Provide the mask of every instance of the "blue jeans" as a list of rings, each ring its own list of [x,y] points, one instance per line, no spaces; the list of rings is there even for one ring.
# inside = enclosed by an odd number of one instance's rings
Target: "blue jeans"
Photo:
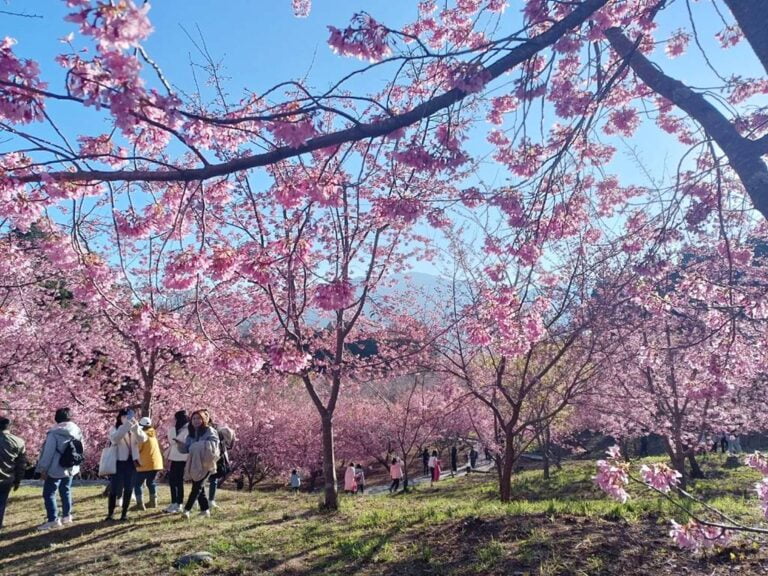
[[[43,495],[47,516],[48,523],[56,520],[58,516],[58,512],[56,498],[56,493],[58,489],[62,504],[62,517],[70,516],[72,507],[72,500],[71,493],[72,477],[58,478],[47,477],[44,483],[43,490]]]
[[[157,489],[155,481],[158,471],[143,471],[136,473],[136,481],[134,491],[137,501],[143,500],[143,484],[146,482],[149,494],[151,498],[155,498]]]
[[[217,489],[219,480],[218,475],[214,474],[209,477],[209,494],[208,499],[213,502],[215,499]]]
[[[3,521],[7,503],[10,492],[12,488],[12,483],[4,483],[0,485],[0,530],[3,526]]]

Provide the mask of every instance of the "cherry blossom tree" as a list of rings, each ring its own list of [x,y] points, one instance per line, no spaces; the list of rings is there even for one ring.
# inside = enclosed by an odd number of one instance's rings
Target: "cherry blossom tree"
[[[619,343],[601,369],[597,386],[581,407],[587,411],[579,417],[618,438],[656,433],[662,436],[673,466],[680,474],[681,487],[685,487],[689,475],[684,462],[688,458],[694,476],[701,475],[694,456],[706,437],[724,432],[742,434],[765,426],[760,403],[750,401],[762,386],[761,374],[765,356],[764,263],[762,258],[754,258],[754,243],[733,244],[728,247],[722,242],[716,250],[687,248],[676,262],[673,255],[660,256],[652,273],[645,274],[640,282],[627,286],[627,293],[633,296],[622,305],[616,322],[606,328],[604,336]],[[733,260],[739,262],[738,275],[733,276],[729,263]]]
[[[364,456],[373,457],[388,470],[391,463],[391,458],[396,455],[403,462],[404,490],[408,489],[412,464],[421,458],[421,449],[426,446],[435,445],[453,438],[469,436],[471,428],[466,412],[468,401],[467,395],[455,384],[438,382],[427,373],[389,381],[391,392],[373,382],[374,393],[367,398],[359,397],[348,399],[342,417],[349,428],[349,442],[357,445]]]
[[[730,218],[751,205],[765,218],[768,139],[764,97],[768,87],[761,71],[724,76],[712,55],[726,48],[766,69],[768,49],[759,24],[768,18],[768,6],[746,0],[719,0],[708,4],[657,0],[527,0],[519,13],[502,0],[421,1],[403,26],[390,27],[367,12],[354,14],[349,26],[330,26],[328,46],[341,57],[368,61],[340,78],[294,79],[232,95],[209,54],[206,67],[214,93],[175,84],[145,46],[153,31],[149,3],[65,0],[73,33],[63,38],[63,53],[51,55],[62,71],[47,78],[11,37],[0,41],[0,127],[7,138],[0,164],[0,231],[44,229],[46,257],[55,269],[76,271],[67,287],[82,305],[97,310],[109,364],[132,372],[137,388],[124,391],[146,411],[171,404],[164,390],[182,391],[187,379],[206,387],[221,369],[253,375],[263,368],[301,381],[322,421],[326,505],[336,507],[333,418],[343,386],[354,387],[392,368],[382,358],[408,357],[418,345],[363,360],[354,342],[400,343],[407,328],[388,325],[386,304],[376,311],[375,290],[416,258],[433,258],[424,228],[443,232],[492,213],[480,251],[499,261],[472,269],[477,278],[467,302],[459,302],[448,325],[456,329],[441,345],[449,370],[484,399],[506,435],[501,496],[520,448],[582,389],[595,367],[595,351],[607,341],[597,339],[592,252],[575,264],[566,249],[580,254],[601,241],[642,261],[655,243],[672,249],[684,233],[713,228],[727,263],[726,297],[732,299],[741,262]],[[617,152],[643,129],[670,146],[678,166],[651,187],[623,169]],[[666,62],[674,58],[707,75],[707,81],[674,79]],[[58,116],[70,110],[95,129],[69,134]],[[485,158],[491,159],[510,186],[486,185]],[[77,332],[78,323],[63,316],[40,321]],[[310,14],[309,0],[293,0],[290,7],[298,18]],[[21,301],[7,300],[0,318],[16,318]],[[723,22],[717,34],[701,31],[702,18]],[[634,274],[654,280],[656,270],[636,263]],[[611,219],[625,229],[620,240],[606,234]],[[686,327],[670,325],[668,351]],[[554,273],[551,258],[571,264],[566,272]],[[8,334],[33,327],[8,320]],[[563,361],[581,367],[565,374]],[[719,299],[716,289],[701,295]]]

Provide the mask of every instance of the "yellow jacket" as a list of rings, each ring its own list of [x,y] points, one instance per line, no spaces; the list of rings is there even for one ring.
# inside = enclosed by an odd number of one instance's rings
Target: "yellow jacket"
[[[162,453],[156,436],[156,432],[154,428],[150,427],[145,429],[139,429],[139,464],[136,471],[143,472],[160,470],[164,469]]]

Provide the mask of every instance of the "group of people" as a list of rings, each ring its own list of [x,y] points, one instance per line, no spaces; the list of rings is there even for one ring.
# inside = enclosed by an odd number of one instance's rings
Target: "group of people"
[[[732,432],[728,434],[724,432],[718,435],[713,435],[711,439],[712,443],[712,452],[717,453],[719,446],[723,454],[727,453],[731,455],[742,453],[742,449],[739,436]]]
[[[189,518],[194,505],[198,504],[201,517],[210,516],[210,509],[218,507],[215,499],[218,486],[230,471],[228,450],[234,445],[235,433],[228,427],[215,425],[207,409],[195,410],[188,418],[186,411],[182,410],[174,414],[175,423],[167,429],[168,448],[165,455],[169,463],[168,481],[170,490],[171,502],[164,512],[171,513],[182,513],[185,518]],[[133,510],[143,510],[157,507],[156,479],[158,472],[165,469],[164,460],[155,429],[149,417],[138,419],[132,410],[126,408],[118,413],[115,424],[109,434],[110,445],[108,449],[113,451],[115,460],[115,473],[110,475],[107,521],[113,521],[116,508],[119,500],[121,509],[119,520],[127,520],[132,491],[136,500]],[[185,504],[184,498],[184,480],[193,483]],[[143,488],[146,483],[150,499],[144,504]],[[205,487],[206,480],[208,484],[207,495]]]
[[[364,494],[365,488],[365,476],[362,464],[350,462],[345,471],[344,480],[344,492],[350,494]]]
[[[100,464],[100,473],[109,477],[106,521],[126,521],[133,496],[136,502],[131,510],[138,511],[158,507],[156,477],[165,467],[165,462],[170,461],[168,476],[171,503],[163,512],[180,513],[187,519],[197,501],[202,516],[210,516],[210,508],[217,508],[215,499],[217,488],[229,471],[228,450],[234,445],[235,434],[229,427],[215,425],[206,409],[195,410],[189,418],[184,410],[176,412],[174,424],[167,430],[168,448],[163,454],[151,417],[140,417],[131,409],[119,410],[108,435],[108,447],[103,451]],[[35,469],[43,481],[43,497],[47,519],[38,530],[50,530],[72,522],[72,480],[80,472],[85,442],[82,431],[72,420],[70,408],[59,408],[54,415],[55,425],[48,430]],[[25,474],[27,463],[25,441],[11,433],[9,419],[0,417],[0,529],[10,492],[17,489]],[[184,480],[193,483],[185,504],[184,498]],[[145,484],[150,496],[145,503],[144,494]],[[57,504],[57,492],[61,503],[61,511]],[[114,517],[119,505],[120,517]]]
[[[441,463],[437,450],[432,450],[431,454],[428,448],[424,448],[421,454],[423,466],[423,474],[429,476],[431,483],[439,480],[442,471],[441,467]],[[451,448],[450,453],[451,475],[454,476],[458,470],[459,449],[455,443]],[[479,453],[473,445],[467,453],[467,465],[472,469],[477,468],[477,461],[479,457]],[[491,459],[486,450],[486,459]]]

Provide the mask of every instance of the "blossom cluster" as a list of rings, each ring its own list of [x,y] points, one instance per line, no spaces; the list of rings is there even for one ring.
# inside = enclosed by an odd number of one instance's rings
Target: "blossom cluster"
[[[294,15],[298,18],[304,18],[308,17],[311,9],[311,0],[292,0],[292,7]]]
[[[391,48],[389,44],[389,30],[366,13],[358,13],[353,16],[351,25],[343,30],[329,25],[330,36],[328,43],[333,51],[344,56],[350,56],[373,62],[379,61],[391,54]]]
[[[315,290],[314,301],[318,308],[329,311],[342,309],[348,306],[352,301],[354,297],[354,290],[352,286],[348,281],[340,280],[336,280],[332,282],[318,285]]]
[[[731,536],[729,532],[723,528],[712,526],[708,526],[691,519],[687,523],[682,525],[673,520],[671,521],[672,527],[669,533],[670,536],[680,548],[696,551],[713,547],[717,545],[721,546],[727,544],[730,540]]]
[[[71,8],[78,8],[65,18],[69,21],[80,25],[80,33],[94,37],[100,51],[120,51],[129,49],[137,46],[152,33],[153,29],[147,16],[150,7],[150,3],[145,3],[139,8],[130,0],[122,0],[118,2],[106,2],[98,1],[94,4],[91,0],[67,0],[67,5]]]
[[[669,492],[672,487],[677,486],[682,475],[677,471],[662,463],[657,463],[650,466],[644,465],[641,467],[640,472],[643,481],[651,487],[664,493]]]
[[[42,100],[25,88],[45,89],[47,85],[38,79],[40,71],[37,63],[31,60],[20,60],[14,55],[12,48],[17,41],[9,37],[4,37],[0,42],[0,81],[4,83],[0,96],[0,119],[23,124],[44,119]]]
[[[745,461],[746,465],[762,473],[765,477],[760,481],[755,484],[755,489],[759,499],[762,511],[765,517],[768,518],[768,459],[763,454],[756,452],[746,457]]]
[[[621,454],[618,446],[613,446],[607,450],[608,458],[604,460],[597,460],[597,473],[594,479],[599,488],[615,499],[623,503],[627,501],[629,497],[626,487],[629,481],[628,470],[628,464],[621,461]]]

